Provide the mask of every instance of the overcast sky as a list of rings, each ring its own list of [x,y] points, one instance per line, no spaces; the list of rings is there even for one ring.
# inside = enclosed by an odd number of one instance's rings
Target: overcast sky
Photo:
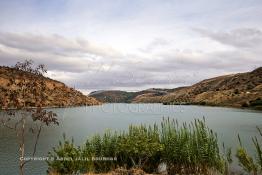
[[[154,87],[171,88],[179,86],[190,85],[200,80],[219,75],[238,72],[249,71],[262,65],[262,0],[128,0],[14,0],[0,0],[0,65],[12,65],[24,59],[31,59],[36,63],[42,63],[46,65],[49,71],[48,76],[54,79],[59,80],[86,93],[95,90],[115,89],[128,90],[139,90]]]

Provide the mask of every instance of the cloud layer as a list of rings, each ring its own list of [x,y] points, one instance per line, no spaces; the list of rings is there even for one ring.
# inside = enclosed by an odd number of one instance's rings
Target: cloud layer
[[[46,64],[49,70],[48,76],[87,92],[94,90],[109,89],[138,90],[153,87],[169,88],[191,84],[203,79],[218,75],[251,70],[262,65],[262,29],[261,16],[262,6],[259,1],[240,1],[230,4],[223,0],[212,3],[202,0],[197,3],[193,1],[154,1],[147,2],[135,1],[118,1],[111,3],[104,0],[101,4],[78,0],[80,1],[62,1],[57,4],[47,3],[39,4],[34,1],[28,1],[21,9],[18,2],[14,3],[0,2],[0,22],[2,26],[0,30],[0,64],[5,65],[12,65],[24,59],[31,59],[38,63]],[[15,8],[17,13],[12,13]]]

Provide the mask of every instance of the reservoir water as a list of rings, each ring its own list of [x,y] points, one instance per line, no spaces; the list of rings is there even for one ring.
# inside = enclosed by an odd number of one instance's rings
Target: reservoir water
[[[227,147],[233,147],[233,156],[235,153],[234,151],[238,144],[237,134],[241,136],[243,144],[247,147],[251,154],[253,151],[251,137],[258,135],[256,128],[256,126],[262,128],[262,112],[260,111],[249,110],[230,108],[181,105],[177,106],[173,105],[151,104],[105,104],[100,106],[79,107],[69,108],[56,108],[51,110],[57,113],[58,115],[60,126],[55,126],[45,127],[42,132],[37,149],[36,156],[45,157],[52,148],[57,145],[59,140],[61,140],[64,132],[69,139],[73,136],[75,145],[80,145],[84,144],[87,137],[97,133],[102,133],[105,129],[118,130],[126,130],[130,124],[147,124],[160,123],[164,117],[174,118],[181,122],[190,122],[197,118],[201,119],[205,117],[207,125],[217,133],[221,146],[223,141]],[[17,139],[14,131],[0,125],[0,174],[2,175],[19,174],[18,163],[19,159]],[[46,161],[33,161],[29,163],[25,167],[26,174],[39,175],[46,174],[47,166]],[[26,156],[29,156],[33,149],[34,136],[27,132],[26,139]]]

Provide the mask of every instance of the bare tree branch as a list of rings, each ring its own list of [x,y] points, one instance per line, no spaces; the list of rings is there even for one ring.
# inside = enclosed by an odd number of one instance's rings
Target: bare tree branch
[[[34,148],[32,156],[33,158],[35,155],[37,146],[40,136],[40,135],[42,128],[42,123],[38,129],[37,135],[35,141]],[[26,161],[25,160],[24,165],[32,160],[30,159]]]
[[[42,110],[42,106],[44,106],[44,99],[46,98],[46,94],[44,92],[46,88],[46,83],[43,76],[47,71],[44,65],[38,65],[36,68],[33,64],[33,61],[27,60],[23,62],[18,62],[13,68],[13,70],[19,72],[16,74],[12,74],[9,78],[8,87],[10,87],[6,91],[5,98],[0,99],[0,103],[3,108],[2,108],[9,117],[5,121],[5,118],[3,117],[0,124],[7,128],[12,129],[16,132],[16,134],[19,146],[19,153],[21,158],[19,163],[20,175],[24,175],[24,165],[28,162],[23,159],[25,155],[25,133],[27,118],[31,117],[35,124],[37,128],[37,131],[33,150],[32,155],[35,156],[40,135],[43,125],[49,126],[49,124],[59,125],[56,114],[51,111]],[[11,124],[8,122],[12,119],[16,120],[19,116],[19,120]],[[38,128],[37,122],[42,123]],[[21,109],[21,113],[16,111]],[[17,116],[18,113],[22,115]],[[29,105],[27,100],[30,99],[29,101]],[[34,103],[31,104],[30,100]],[[17,74],[19,75],[17,78]]]

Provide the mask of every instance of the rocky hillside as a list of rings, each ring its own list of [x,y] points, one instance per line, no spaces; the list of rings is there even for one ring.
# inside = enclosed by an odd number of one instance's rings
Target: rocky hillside
[[[43,102],[43,106],[50,107],[65,107],[72,106],[93,105],[97,105],[101,103],[94,98],[83,95],[82,93],[76,90],[65,85],[64,83],[44,77],[39,75],[40,76],[36,77],[39,81],[43,79],[46,87],[43,93],[46,97]],[[4,101],[12,105],[8,105],[13,107],[12,103],[15,103],[11,100],[12,92],[16,89],[21,88],[18,83],[24,80],[30,80],[29,78],[32,74],[12,68],[0,66],[0,104],[2,105]],[[24,101],[27,106],[35,106],[36,101],[32,98],[32,94],[26,94],[26,97],[19,99],[20,101]],[[17,85],[10,85],[10,80],[15,81]]]
[[[153,92],[147,91],[136,92],[129,101],[136,103],[154,102],[158,103],[171,104],[195,104],[208,105],[223,106],[246,107],[255,107],[260,108],[262,105],[262,67],[260,67],[251,72],[241,73],[221,76],[209,79],[204,80],[191,86],[172,89],[157,89]],[[102,93],[103,99],[108,97],[103,95],[107,94],[107,90]],[[92,97],[95,97],[99,94],[96,94]]]

